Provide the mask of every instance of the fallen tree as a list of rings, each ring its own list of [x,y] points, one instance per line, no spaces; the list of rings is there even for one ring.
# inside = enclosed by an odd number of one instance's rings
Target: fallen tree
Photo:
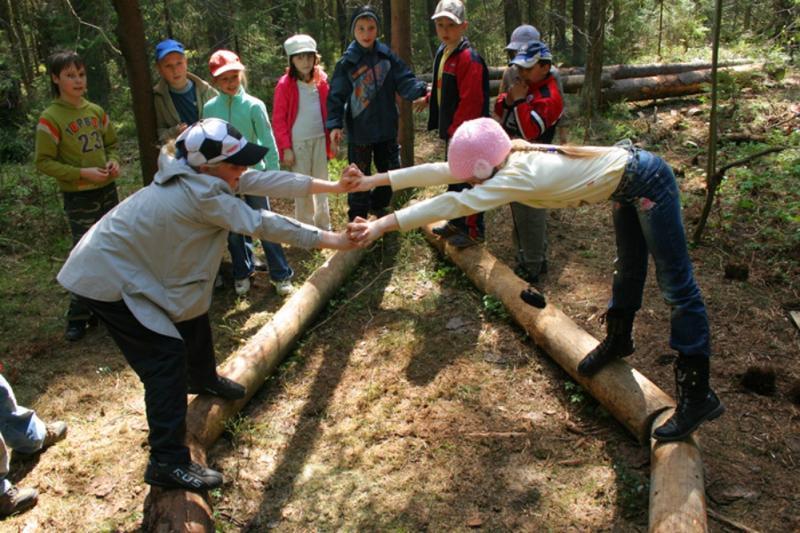
[[[597,345],[598,341],[550,303],[542,309],[536,309],[523,302],[519,296],[527,284],[515,275],[509,267],[497,259],[482,246],[458,250],[437,237],[431,231],[438,223],[424,228],[425,235],[432,245],[451,259],[480,290],[499,299],[513,318],[555,362],[586,389],[621,423],[643,444],[649,442],[651,447],[650,532],[665,533],[708,531],[702,465],[699,449],[694,438],[672,443],[659,443],[651,438],[652,430],[664,422],[672,414],[674,403],[668,395],[623,360],[614,361],[590,379],[577,374],[577,365],[584,356]]]
[[[228,401],[208,396],[196,396],[188,406],[186,443],[194,461],[206,465],[207,450],[222,434],[226,421],[239,412],[274,370],[362,258],[364,251],[336,252],[319,268],[307,280],[263,327],[219,369],[219,373],[244,385],[247,391],[245,399],[235,401]],[[152,487],[144,503],[143,529],[147,531],[168,532],[211,532],[215,530],[208,494]]]
[[[601,79],[603,102],[633,101],[682,96],[703,93],[711,80],[711,70],[707,63],[682,63],[659,65],[617,65],[605,67]],[[577,69],[565,69],[560,72],[561,86],[566,94],[575,94],[580,92],[584,83],[584,75]],[[742,60],[727,62],[721,65],[727,72],[738,74],[761,72],[763,65]],[[490,71],[490,95],[497,96],[505,67],[492,67]],[[430,81],[430,74],[421,78]]]

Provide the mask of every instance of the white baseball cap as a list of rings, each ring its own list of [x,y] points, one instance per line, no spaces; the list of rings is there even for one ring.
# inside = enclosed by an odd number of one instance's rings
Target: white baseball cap
[[[317,51],[317,43],[311,36],[303,34],[297,34],[287,39],[284,43],[284,48],[288,56],[309,52],[316,53]]]

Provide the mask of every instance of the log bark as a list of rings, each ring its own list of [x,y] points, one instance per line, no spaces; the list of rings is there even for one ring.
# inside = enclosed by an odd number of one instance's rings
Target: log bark
[[[615,80],[611,86],[603,90],[603,102],[646,100],[656,98],[682,96],[704,92],[706,85],[711,82],[711,69],[686,72],[679,74]],[[755,64],[730,67],[726,71],[736,73],[753,72],[760,70],[760,66]]]
[[[460,268],[480,290],[499,299],[516,322],[523,327],[539,346],[591,394],[643,444],[650,439],[651,451],[650,525],[651,533],[677,533],[707,531],[706,509],[702,463],[695,437],[677,443],[660,443],[651,438],[652,430],[664,423],[674,410],[674,401],[654,384],[625,362],[621,360],[614,361],[589,380],[577,374],[577,365],[584,355],[598,344],[596,340],[550,303],[543,309],[535,309],[522,302],[518,295],[528,284],[516,276],[511,269],[493,256],[482,245],[459,251],[434,235],[431,231],[439,222],[423,228],[426,238]]]
[[[649,532],[654,533],[677,533],[704,532],[708,530],[703,470],[699,447],[694,436],[687,440],[671,443],[660,443],[652,439],[651,444],[651,475],[649,503]],[[664,423],[674,411],[671,409],[660,414],[653,423],[653,429]]]
[[[364,250],[337,252],[307,280],[263,327],[219,369],[219,373],[244,385],[247,391],[244,400],[228,401],[208,396],[196,396],[188,405],[186,443],[195,462],[206,464],[207,448],[216,441],[223,432],[226,421],[240,411],[290,350],[297,340],[363,257]],[[208,495],[180,490],[164,490],[153,486],[144,503],[143,529],[147,531],[159,531],[214,532],[214,525]]]
[[[413,72],[413,66],[411,48],[411,13],[409,3],[402,0],[391,0],[391,17],[384,15],[392,20],[393,35],[391,43],[393,49]],[[403,166],[412,166],[414,162],[414,122],[411,103],[402,98],[398,98],[398,105],[400,113],[398,131],[398,142],[401,148],[401,160]]]
[[[621,360],[613,362],[590,380],[577,374],[577,366],[581,359],[597,345],[598,341],[551,303],[541,310],[533,308],[522,301],[518,294],[529,285],[514,274],[510,268],[491,254],[482,245],[459,251],[432,234],[432,230],[438,223],[424,228],[426,238],[463,270],[478,288],[500,300],[517,323],[526,330],[536,343],[574,379],[584,387],[621,423],[643,444],[650,438],[652,420],[662,411],[675,405],[672,399],[630,365]]]
[[[615,79],[637,78],[669,74],[676,74],[689,71],[709,69],[713,66],[711,62],[690,62],[688,63],[660,63],[636,65],[621,64],[604,66],[602,70],[603,74]],[[726,67],[753,64],[754,61],[741,58],[718,63],[720,67]],[[585,67],[567,67],[558,69],[560,73],[565,76],[580,74],[585,74]]]

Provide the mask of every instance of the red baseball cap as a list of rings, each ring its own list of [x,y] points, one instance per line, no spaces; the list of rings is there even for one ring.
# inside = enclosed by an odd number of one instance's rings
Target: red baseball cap
[[[242,71],[246,69],[241,62],[239,56],[234,52],[229,50],[221,49],[213,53],[210,58],[208,64],[211,76],[216,77],[230,71]]]

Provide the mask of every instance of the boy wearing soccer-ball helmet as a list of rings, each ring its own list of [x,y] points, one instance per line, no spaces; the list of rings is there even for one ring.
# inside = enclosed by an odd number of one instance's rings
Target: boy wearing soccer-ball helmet
[[[233,232],[301,247],[346,249],[352,246],[345,234],[324,231],[272,212],[252,210],[236,193],[291,198],[320,193],[348,192],[353,179],[345,177],[338,182],[323,181],[290,172],[247,170],[266,155],[267,148],[246,141],[237,130],[221,119],[206,119],[193,124],[179,136],[174,146],[163,148],[154,180],[104,216],[81,238],[58,275],[58,281],[78,297],[104,322],[123,355],[143,382],[149,432],[150,458],[144,481],[152,485],[191,490],[206,490],[222,485],[222,474],[193,462],[184,443],[187,393],[212,394],[232,401],[246,397],[245,387],[216,374],[212,336],[208,315],[215,276],[227,243],[227,234]]]

